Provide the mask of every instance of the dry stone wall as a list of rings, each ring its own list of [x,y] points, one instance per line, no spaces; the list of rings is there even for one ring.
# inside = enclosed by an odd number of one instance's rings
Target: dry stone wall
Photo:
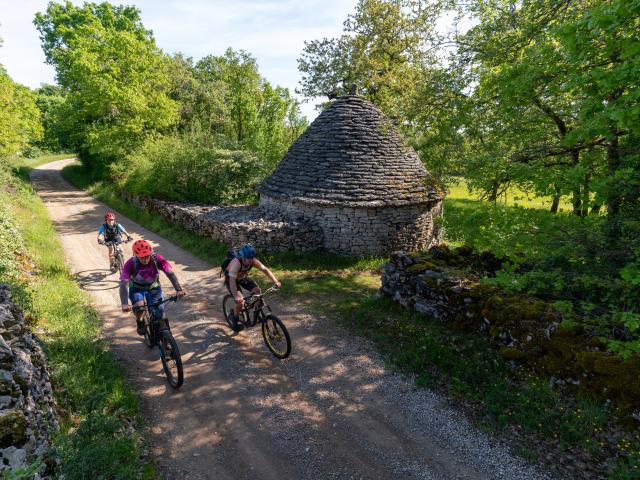
[[[156,212],[164,218],[200,235],[217,240],[228,246],[236,246],[246,243],[252,243],[257,249],[265,251],[289,251],[306,252],[320,250],[324,241],[322,229],[316,224],[304,219],[290,219],[282,216],[265,212],[254,206],[212,206],[188,203],[169,202],[151,198],[135,197],[122,192],[124,198],[144,209]]]
[[[25,468],[38,462],[41,466],[31,479],[51,478],[48,474],[53,465],[53,458],[49,452],[51,434],[58,429],[52,388],[46,367],[46,357],[36,338],[28,329],[22,314],[11,301],[9,286],[0,284],[0,472]]]
[[[322,228],[324,240],[322,247],[323,251],[360,255],[384,254],[399,248],[414,251],[426,249],[441,242],[441,228],[434,220],[442,214],[442,201],[437,201],[432,204],[414,205],[399,207],[387,207],[371,205],[370,207],[348,207],[337,204],[328,204],[276,197],[263,193],[260,199],[260,209],[272,215],[279,215],[309,221]]]
[[[624,359],[608,351],[605,341],[583,329],[577,322],[563,323],[561,315],[549,303],[533,297],[506,293],[497,287],[480,283],[477,278],[493,273],[501,267],[501,260],[488,253],[478,254],[468,247],[451,250],[444,246],[438,246],[419,254],[408,254],[402,251],[394,252],[383,268],[381,291],[402,305],[442,321],[455,330],[486,335],[499,353],[506,361],[525,366],[535,372],[545,375],[558,385],[576,389],[585,395],[615,402],[623,411],[632,412],[640,418],[640,355],[636,354]]]

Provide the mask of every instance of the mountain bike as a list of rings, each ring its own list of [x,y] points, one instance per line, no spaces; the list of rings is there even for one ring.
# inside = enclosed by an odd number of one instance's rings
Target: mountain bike
[[[267,304],[264,297],[271,292],[278,289],[274,285],[261,294],[251,294],[244,297],[245,301],[244,307],[241,311],[239,317],[239,322],[246,328],[254,325],[260,321],[263,339],[267,347],[276,358],[283,359],[289,356],[291,351],[291,341],[289,333],[282,321],[277,316],[272,313],[271,309]],[[232,295],[228,294],[223,298],[223,314],[226,321],[230,328],[233,328],[233,322],[231,316],[233,314],[236,301]]]
[[[159,318],[157,307],[165,302],[177,301],[178,296],[172,296],[154,304],[149,303],[150,299],[150,294],[144,291],[144,296],[145,306],[133,307],[133,311],[143,311],[141,319],[144,324],[144,342],[150,349],[157,345],[165,374],[169,383],[172,387],[177,389],[183,384],[184,378],[182,361],[178,346],[170,330],[168,319],[162,314]]]
[[[121,272],[125,262],[122,250],[119,244],[128,242],[132,239],[128,239],[124,241],[119,240],[107,241],[103,241],[102,244],[108,247],[113,245],[114,249],[114,258],[113,263],[110,268],[114,272]]]

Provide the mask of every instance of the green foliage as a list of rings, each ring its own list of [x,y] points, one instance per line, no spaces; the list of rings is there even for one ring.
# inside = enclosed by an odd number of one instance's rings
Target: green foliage
[[[42,126],[40,122],[40,112],[36,104],[36,96],[28,88],[13,82],[1,64],[0,67],[0,162],[6,157],[17,153],[26,148],[30,143],[34,143],[40,140],[43,134]]]
[[[438,2],[426,2],[418,0],[383,0],[363,1],[356,3],[355,11],[344,23],[344,35],[338,38],[308,41],[298,62],[298,67],[302,74],[301,91],[306,97],[333,96],[347,93],[353,83],[359,86],[361,93],[378,105],[389,115],[401,121],[407,112],[407,103],[420,83],[427,79],[425,70],[435,63],[434,57],[422,46],[435,36],[433,24],[439,9]]]
[[[63,104],[56,111],[61,134],[68,139],[69,144],[90,164],[105,164],[129,153],[142,144],[146,136],[154,132],[162,131],[175,124],[178,118],[178,105],[168,97],[171,64],[156,46],[150,31],[145,30],[141,22],[138,10],[133,7],[113,6],[108,3],[95,4],[87,3],[77,8],[69,2],[62,4],[50,2],[45,13],[38,13],[34,22],[40,33],[47,62],[56,68],[58,82],[66,93]]]
[[[135,451],[137,439],[128,432],[119,419],[99,413],[90,413],[80,425],[74,435],[64,438],[58,446],[58,451],[63,463],[62,473],[69,478],[86,478],[100,472],[100,477],[118,479],[143,478],[144,465],[131,461],[131,452]]]
[[[273,87],[260,75],[256,59],[246,52],[229,49],[221,56],[208,55],[192,66],[192,61],[181,56],[174,57],[177,73],[174,77],[174,98],[181,103],[181,132],[201,131],[223,143],[228,143],[250,151],[256,154],[267,170],[271,170],[306,127],[306,121],[300,114],[298,102],[292,98],[288,90],[281,87]]]
[[[25,468],[18,468],[4,469],[2,472],[2,480],[25,480],[34,478],[34,475],[39,471],[42,466],[42,460],[37,460],[27,467]]]
[[[54,85],[43,85],[36,90],[36,103],[41,113],[41,117],[44,134],[43,138],[39,145],[45,150],[56,152],[60,151],[71,146],[61,130],[61,125],[65,120],[60,117],[65,98],[65,91],[60,86]]]
[[[255,186],[266,174],[264,167],[253,154],[239,150],[227,150],[216,145],[207,134],[200,132],[171,135],[147,140],[143,146],[133,154],[115,164],[112,171],[117,179],[119,187],[131,193],[172,200],[189,200],[212,204],[252,203],[257,199]]]

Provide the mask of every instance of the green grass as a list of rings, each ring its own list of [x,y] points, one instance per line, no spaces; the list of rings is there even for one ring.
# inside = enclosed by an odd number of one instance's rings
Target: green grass
[[[540,209],[548,211],[551,207],[552,201],[552,197],[540,197],[514,187],[510,188],[497,200],[496,205],[522,207],[532,209]],[[469,190],[467,181],[463,178],[453,178],[447,185],[448,194],[446,199],[453,200],[480,200],[478,194]],[[572,211],[572,206],[570,201],[566,197],[562,197],[559,206],[559,212],[568,212]]]
[[[609,478],[635,478],[638,471],[640,432],[622,432],[618,438],[611,432],[620,432],[613,414],[610,410],[588,399],[563,395],[550,388],[548,380],[519,370],[503,361],[491,347],[485,338],[456,332],[447,325],[401,307],[390,299],[370,296],[365,299],[338,301],[333,316],[346,328],[373,341],[391,368],[413,375],[418,386],[444,389],[452,397],[461,397],[474,406],[476,421],[490,431],[515,430],[524,434],[516,447],[531,461],[536,461],[536,454],[577,448],[591,456],[592,463],[601,465],[601,474],[609,474]]]
[[[63,461],[59,473],[70,479],[90,478],[98,474],[103,478],[155,478],[154,469],[141,460],[141,438],[137,435],[131,436],[127,430],[128,423],[140,421],[137,395],[125,382],[124,373],[101,336],[101,326],[97,313],[91,306],[88,296],[81,291],[66,267],[62,248],[42,202],[24,179],[30,168],[23,165],[19,175],[9,179],[15,188],[0,193],[2,204],[11,204],[11,213],[22,241],[22,252],[27,255],[19,258],[23,269],[28,268],[30,274],[16,280],[17,299],[34,326],[41,330],[55,394],[62,415],[60,432],[54,440],[54,446]],[[39,163],[45,163],[51,159],[45,159]]]

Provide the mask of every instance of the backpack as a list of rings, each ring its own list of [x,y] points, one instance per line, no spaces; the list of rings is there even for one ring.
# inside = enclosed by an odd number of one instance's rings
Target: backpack
[[[139,261],[137,257],[133,255],[133,271],[131,277],[131,282],[134,283],[133,280],[136,276],[138,272],[139,266]],[[153,285],[158,284],[159,287],[160,270],[158,266],[157,260],[156,253],[152,253],[151,258],[155,267],[157,271],[157,278]]]
[[[221,264],[221,270],[219,276],[226,275],[227,273],[227,269],[229,265],[233,259],[238,258],[238,253],[236,249],[232,249],[228,250],[227,255]]]
[[[105,241],[112,241],[120,235],[119,223],[114,223],[114,226],[112,227],[109,226],[108,223],[104,223],[105,230],[104,235]]]

